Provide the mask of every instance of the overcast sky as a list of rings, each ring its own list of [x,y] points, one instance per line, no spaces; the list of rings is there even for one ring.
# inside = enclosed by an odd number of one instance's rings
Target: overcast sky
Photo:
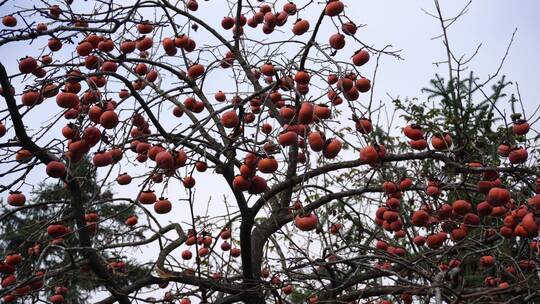
[[[540,59],[537,55],[540,50],[540,41],[538,37],[540,26],[540,4],[536,1],[496,1],[475,1],[471,4],[469,12],[450,28],[449,33],[451,47],[456,56],[473,54],[477,45],[483,43],[479,53],[470,65],[479,77],[485,77],[489,74],[493,74],[505,52],[508,43],[515,28],[519,29],[501,74],[507,74],[509,80],[518,81],[525,104],[531,109],[540,103],[540,92],[537,88],[539,77]],[[446,76],[446,66],[438,70],[432,63],[445,59],[445,51],[441,40],[430,40],[441,33],[437,20],[425,14],[422,9],[435,13],[433,1],[362,1],[365,8],[353,11],[357,20],[368,25],[365,30],[366,40],[392,43],[397,48],[402,49],[403,61],[385,60],[381,65],[377,96],[384,98],[384,91],[394,96],[421,96],[419,91],[436,72]],[[460,11],[467,1],[440,1],[444,17],[454,16]]]

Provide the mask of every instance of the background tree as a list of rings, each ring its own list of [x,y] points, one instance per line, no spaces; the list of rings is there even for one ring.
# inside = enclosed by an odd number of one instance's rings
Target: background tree
[[[99,288],[100,284],[93,276],[88,274],[87,264],[77,265],[82,262],[69,249],[78,245],[78,241],[76,237],[61,236],[52,240],[42,233],[36,233],[55,223],[54,219],[61,217],[63,225],[70,227],[75,225],[73,216],[65,205],[70,198],[69,192],[63,183],[49,183],[43,182],[37,186],[28,202],[34,207],[28,208],[22,207],[15,209],[7,203],[0,206],[3,226],[0,241],[6,253],[21,252],[24,259],[32,262],[25,265],[21,265],[18,271],[28,274],[32,273],[33,264],[38,258],[43,269],[63,269],[63,275],[54,278],[49,284],[68,288],[64,296],[65,300],[71,303],[84,303],[90,301],[91,292]],[[96,173],[91,162],[86,157],[74,165],[73,170],[74,175],[79,177],[82,197],[87,201],[95,202],[88,208],[85,218],[88,226],[94,231],[93,238],[97,241],[105,243],[118,242],[131,242],[143,239],[142,230],[134,230],[126,225],[126,220],[130,217],[136,216],[136,209],[130,204],[121,201],[115,201],[112,194],[109,189],[102,189],[97,182]],[[118,279],[125,284],[132,282],[134,277],[140,276],[149,270],[142,267],[134,268],[128,256],[104,256],[110,266],[120,273]],[[107,225],[100,225],[98,230],[100,217],[111,218]],[[103,204],[104,201],[114,201],[115,204]]]
[[[166,302],[237,303],[344,303],[363,301],[379,303],[537,301],[539,180],[535,113],[527,117],[520,96],[505,95],[511,84],[496,74],[481,82],[472,73],[463,79],[470,58],[456,57],[449,46],[448,27],[461,17],[443,18],[438,1],[434,3],[447,55],[448,79],[437,75],[426,92],[431,95],[424,100],[396,100],[390,105],[377,105],[372,95],[380,57],[400,58],[390,46],[375,47],[355,33],[364,30],[346,16],[354,4],[338,0],[256,3],[230,0],[223,20],[206,20],[204,11],[218,6],[214,2],[146,0],[120,4],[111,1],[81,2],[76,0],[57,3],[38,2],[15,8],[2,19],[0,46],[22,44],[27,55],[11,69],[0,64],[0,79],[4,103],[0,127],[3,169],[1,192],[6,193],[8,204],[1,215],[5,249],[0,293],[5,301],[88,301],[97,290],[98,303]],[[224,197],[203,203],[200,188],[217,193],[220,183],[227,187]],[[45,173],[54,183],[33,187],[32,178],[42,180]],[[355,54],[343,53],[346,43],[358,46]],[[512,103],[510,116],[498,105],[505,101]],[[367,79],[369,66],[374,68],[373,79]],[[39,194],[27,202],[23,194]],[[333,34],[323,36],[323,29],[331,29]],[[381,116],[392,113],[386,124]],[[494,93],[485,93],[491,84]],[[180,218],[189,213],[187,223]]]

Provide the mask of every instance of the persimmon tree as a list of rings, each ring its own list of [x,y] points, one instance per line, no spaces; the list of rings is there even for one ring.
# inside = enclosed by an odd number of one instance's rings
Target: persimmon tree
[[[540,211],[540,173],[538,166],[536,114],[528,115],[518,94],[505,95],[513,86],[497,73],[485,80],[463,75],[469,59],[455,56],[449,47],[447,29],[458,17],[444,19],[437,0],[435,6],[447,52],[448,79],[438,75],[431,83],[426,101],[400,100],[378,105],[372,95],[379,58],[400,58],[391,46],[375,47],[356,33],[365,30],[348,18],[348,10],[357,9],[357,1],[228,1],[221,21],[208,18],[208,11],[224,6],[213,1],[186,0],[92,1],[67,0],[62,2],[34,1],[19,3],[1,19],[0,50],[18,45],[25,58],[0,65],[1,96],[0,139],[2,174],[2,253],[0,294],[5,302],[77,302],[96,298],[98,303],[166,302],[245,303],[413,303],[457,303],[507,301],[524,303],[538,300],[538,218]],[[225,198],[213,199],[205,209],[197,188],[217,190],[218,185],[204,185],[209,175],[220,179]],[[345,44],[355,46],[355,53],[344,53]],[[509,102],[511,113],[505,112],[503,102]],[[172,214],[175,221],[162,220]],[[393,119],[381,118],[391,112]]]

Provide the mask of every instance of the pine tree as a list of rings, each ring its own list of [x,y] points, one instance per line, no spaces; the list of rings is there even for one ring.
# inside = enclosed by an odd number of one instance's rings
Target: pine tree
[[[4,215],[2,219],[3,224],[0,228],[0,247],[5,249],[4,255],[17,251],[25,253],[24,261],[29,261],[28,265],[17,269],[17,273],[26,272],[35,268],[38,262],[41,269],[63,268],[65,272],[54,275],[46,282],[43,296],[47,298],[50,291],[59,286],[68,287],[68,293],[65,297],[67,303],[88,303],[91,292],[97,289],[96,278],[88,271],[84,260],[76,251],[63,249],[78,247],[77,233],[72,233],[63,240],[53,239],[41,231],[46,231],[46,227],[51,224],[50,219],[57,218],[61,215],[63,225],[75,229],[75,222],[70,213],[69,202],[70,196],[69,192],[62,183],[41,182],[34,189],[25,205],[40,206],[26,209],[22,207],[14,212],[13,207],[0,203],[0,214]],[[114,195],[108,188],[103,189],[98,183],[96,173],[89,159],[85,158],[72,166],[73,175],[78,177],[83,197],[86,202],[87,214],[96,214],[99,218],[94,237],[98,244],[106,244],[112,242],[127,242],[139,240],[144,236],[140,231],[129,228],[124,222],[128,216],[135,215],[135,209],[132,204],[112,200]],[[139,277],[136,273],[149,271],[133,260],[129,260],[124,256],[110,254],[107,258],[112,271],[125,272],[125,284],[134,281]],[[41,260],[39,255],[45,250],[49,251],[47,257]],[[120,261],[126,264],[114,264]]]

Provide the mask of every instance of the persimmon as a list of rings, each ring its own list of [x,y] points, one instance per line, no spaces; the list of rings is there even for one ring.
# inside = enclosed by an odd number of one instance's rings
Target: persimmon
[[[114,149],[109,150],[110,155],[111,154],[113,164],[114,163],[116,163],[122,159],[122,157],[123,153],[121,149],[117,148],[112,148]]]
[[[526,232],[527,232],[529,236],[533,237],[538,235],[538,224],[537,224],[534,216],[533,213],[526,213],[528,214],[524,216],[521,221],[521,224]]]
[[[85,41],[83,41],[79,43],[76,48],[76,51],[78,55],[84,57],[88,56],[92,52],[94,48],[91,42]]]
[[[192,252],[188,250],[184,250],[181,255],[182,257],[182,259],[186,260],[190,260],[192,257]]]
[[[256,175],[256,169],[254,166],[250,166],[245,164],[242,164],[240,167],[240,175],[241,175],[246,178],[250,178]]]
[[[398,191],[398,187],[397,186],[394,182],[390,181],[386,181],[382,183],[383,191],[388,194],[394,193],[394,192]]]
[[[198,256],[203,257],[207,256],[210,252],[209,248],[205,247],[200,247],[198,251]]]
[[[251,185],[251,180],[247,178],[242,175],[237,175],[233,180],[232,184],[233,188],[239,191],[248,191]]]
[[[95,12],[68,11],[73,0],[42,10],[44,20],[30,20],[34,14],[20,10],[11,15],[28,18],[29,29],[5,29],[6,35],[22,42],[40,38],[42,54],[25,49],[30,56],[17,61],[8,78],[24,87],[3,92],[9,109],[0,126],[7,162],[13,162],[11,188],[27,192],[33,185],[24,180],[27,171],[45,164],[64,195],[77,183],[95,202],[74,200],[70,209],[48,220],[42,232],[15,249],[26,259],[17,268],[0,261],[1,278],[18,275],[7,295],[19,302],[49,285],[50,295],[68,296],[67,290],[60,292],[53,287],[65,281],[56,279],[54,269],[32,279],[34,260],[52,253],[44,248],[86,248],[88,235],[101,255],[118,244],[97,244],[105,239],[124,242],[156,225],[156,237],[167,247],[166,235],[174,235],[175,226],[138,221],[137,214],[121,206],[112,218],[97,202],[114,205],[121,202],[104,193],[88,193],[85,178],[97,172],[104,185],[140,183],[135,204],[153,205],[153,215],[172,212],[172,202],[147,189],[159,188],[160,193],[174,192],[180,181],[190,194],[201,193],[197,188],[213,181],[209,174],[224,175],[240,205],[231,209],[230,216],[202,212],[195,203],[191,222],[175,246],[182,263],[177,271],[197,287],[206,279],[209,301],[215,300],[215,288],[247,279],[234,273],[251,254],[257,259],[251,270],[253,289],[272,287],[277,298],[289,294],[299,301],[292,285],[304,280],[274,267],[280,263],[271,257],[286,258],[305,268],[297,271],[304,274],[310,265],[300,260],[323,261],[312,269],[314,276],[328,277],[328,272],[359,254],[375,254],[363,267],[371,267],[387,277],[406,260],[423,256],[418,265],[429,275],[441,272],[452,274],[462,267],[477,273],[478,263],[455,259],[469,257],[470,243],[483,250],[478,254],[495,257],[497,250],[517,241],[523,244],[492,269],[480,270],[494,273],[472,288],[481,289],[516,283],[511,276],[530,275],[537,266],[533,263],[540,250],[537,240],[540,205],[540,181],[524,162],[535,164],[535,139],[526,137],[535,118],[513,113],[509,124],[497,125],[482,123],[483,115],[469,115],[498,134],[477,140],[473,122],[456,129],[460,116],[450,122],[447,109],[437,112],[440,98],[426,104],[416,100],[404,105],[397,99],[394,106],[404,120],[402,139],[375,125],[386,111],[363,96],[373,88],[364,68],[378,51],[355,35],[363,31],[345,15],[345,1],[339,0],[269,3],[253,7],[248,4],[229,7],[206,25],[203,14],[213,7],[196,0],[184,0],[178,8],[170,7],[172,15],[142,21],[140,12],[130,15],[129,8],[115,7],[115,13],[100,21],[90,16],[106,16],[99,7]],[[306,256],[295,246],[281,252],[268,238],[280,244],[288,239],[286,224],[292,222],[300,239],[315,242]],[[178,296],[176,279],[163,276],[152,282],[165,290],[153,300],[191,302]],[[133,266],[122,256],[105,256],[102,264],[113,279],[124,276]],[[354,301],[370,300],[387,304],[394,300],[412,304],[413,291],[399,290],[391,294],[362,295]],[[27,210],[24,194],[15,192],[4,196],[11,211]],[[309,37],[317,17],[310,10],[319,5],[317,28],[333,22],[335,29],[312,41]],[[37,104],[54,97],[58,120],[40,116],[47,106]],[[328,299],[319,289],[307,292],[303,300],[314,303]],[[207,43],[204,32],[223,31],[215,43]],[[84,260],[77,266],[81,272],[101,271]],[[335,55],[349,44],[361,44],[344,57]],[[127,27],[112,26],[123,16],[132,17]],[[271,293],[252,293],[258,302],[268,301]],[[355,211],[354,197],[371,203]],[[118,169],[139,164],[136,171],[119,174]],[[50,169],[52,158],[62,166],[60,174]],[[374,238],[356,247],[362,232]],[[44,126],[32,126],[34,115],[43,120]],[[390,143],[391,156],[378,141]],[[150,12],[158,6],[152,1],[144,7]],[[357,151],[357,160],[350,159],[347,150]],[[118,227],[117,238],[105,235]],[[18,108],[23,121],[10,114]],[[185,290],[181,293],[197,297],[196,291]],[[335,296],[343,300],[353,297],[344,293]],[[81,173],[79,166],[90,169],[90,175]],[[298,231],[314,231],[310,238]],[[345,273],[333,271],[339,281]],[[379,51],[393,55],[394,51],[388,48]],[[367,218],[374,224],[360,227]],[[343,156],[342,163],[328,160]],[[182,22],[171,30],[171,21]],[[413,284],[420,279],[408,276]],[[118,102],[109,99],[118,94]],[[48,130],[58,135],[47,136]],[[29,145],[28,138],[38,146]]]
[[[135,152],[142,154],[143,153],[147,153],[150,149],[153,146],[149,143],[145,142],[141,141],[142,142],[138,142],[136,146]]]
[[[1,280],[0,286],[3,288],[6,288],[10,286],[11,286],[16,283],[16,277],[12,274],[10,274],[6,276]]]
[[[325,146],[323,150],[323,155],[325,158],[332,159],[336,157],[339,153],[341,151],[342,145],[341,141],[335,138],[329,141]]]
[[[298,134],[292,131],[287,131],[282,133],[278,136],[278,143],[283,146],[288,146],[292,145],[296,143],[298,139]]]
[[[434,134],[431,139],[431,143],[433,147],[435,150],[444,151],[449,149],[452,145],[452,139],[448,133],[443,136],[439,134]]]
[[[82,137],[85,142],[89,146],[94,146],[100,141],[101,137],[101,132],[98,128],[91,126],[92,127],[88,127],[83,131],[83,135]]]
[[[2,18],[2,24],[7,27],[15,27],[17,24],[17,20],[14,16],[10,15],[7,15]]]
[[[369,164],[373,164],[379,160],[379,154],[376,148],[375,147],[370,145],[361,149],[360,154],[360,160],[365,163]]]
[[[38,23],[35,28],[37,30],[35,31],[42,32],[47,31],[48,29],[47,25],[44,23]]]
[[[174,167],[174,159],[170,152],[166,151],[162,151],[158,153],[157,153],[155,157],[156,164],[159,168],[166,169],[173,169]]]
[[[101,60],[100,57],[93,55],[89,55],[85,57],[84,61],[84,65],[87,69],[92,70],[94,70],[98,68],[100,64]]]
[[[312,122],[314,113],[314,106],[312,103],[308,102],[303,102],[300,107],[299,111],[298,112],[298,123],[301,124],[308,124]]]
[[[145,205],[153,204],[156,202],[157,198],[153,190],[145,190],[140,193],[138,201],[142,204],[147,204]]]
[[[175,159],[175,167],[181,167],[185,165],[187,161],[188,157],[185,151],[181,150],[179,150],[176,152]]]
[[[105,61],[101,66],[101,70],[105,72],[116,72],[118,67],[117,64],[111,61]]]
[[[373,130],[373,126],[371,120],[367,118],[359,118],[361,119],[357,119],[355,123],[355,127],[358,132],[362,134],[368,134],[372,132]]]
[[[383,219],[389,222],[393,222],[398,220],[399,218],[399,213],[395,211],[390,210],[386,210],[383,214]]]
[[[173,111],[174,112],[172,112],[175,117],[182,117],[184,113],[184,110],[179,106],[174,106]]]
[[[459,228],[455,228],[457,229],[453,229],[450,234],[450,238],[454,241],[460,241],[466,238],[467,234],[467,232],[465,229]]]
[[[181,299],[180,304],[191,304],[191,300],[189,298],[185,297]]]
[[[329,231],[332,234],[337,234],[339,231],[343,226],[341,223],[335,223],[330,226]]]
[[[348,22],[343,23],[341,27],[342,31],[347,35],[353,36],[356,34],[357,30],[357,26],[352,21],[348,21]]]
[[[222,102],[226,101],[226,96],[224,92],[220,91],[219,91],[214,94],[214,98],[217,100],[215,101]]]
[[[332,1],[327,4],[325,8],[325,14],[332,17],[337,16],[342,13],[344,9],[344,5],[342,1],[336,0],[337,1]]]
[[[24,163],[29,162],[32,158],[32,152],[29,151],[25,149],[21,149],[15,153],[15,160],[20,163]]]
[[[463,220],[464,227],[469,228],[478,226],[480,223],[480,219],[476,214],[472,213],[468,213],[464,215]]]
[[[264,13],[264,23],[270,27],[275,27],[277,21],[277,17],[276,14],[275,14],[270,11]]]
[[[295,82],[299,83],[300,84],[308,84],[311,78],[308,72],[301,70],[296,73],[294,78]]]
[[[352,57],[352,61],[355,66],[361,66],[365,64],[369,61],[370,57],[370,55],[368,51],[364,49],[361,49],[354,53]]]
[[[520,164],[526,162],[528,158],[528,153],[526,149],[522,147],[518,147],[511,150],[511,151],[508,156],[510,163],[515,164]]]
[[[57,105],[63,108],[71,108],[77,106],[79,103],[79,98],[76,94],[67,92],[63,91],[65,92],[62,92],[56,96],[56,101]]]
[[[186,2],[186,6],[189,10],[193,11],[197,11],[198,7],[198,2],[195,0],[188,0],[187,4]]]
[[[297,215],[294,220],[294,223],[296,227],[303,231],[310,231],[316,228],[318,224],[318,217],[313,213],[308,214],[310,215],[305,216]]]
[[[418,246],[423,246],[426,242],[426,238],[423,236],[417,236],[413,238],[413,243]]]
[[[234,128],[238,126],[239,122],[239,118],[236,112],[237,111],[232,110],[230,111],[224,112],[221,117],[221,121],[222,125],[226,128]]]
[[[295,3],[292,2],[288,2],[283,5],[283,11],[287,13],[288,15],[292,15],[296,14],[297,10],[297,7]]]
[[[404,190],[409,189],[412,185],[413,181],[409,178],[402,178],[399,184],[399,187],[397,187],[401,190]]]
[[[197,113],[201,113],[204,109],[204,103],[201,101],[196,101],[192,108],[191,109],[192,112]]]
[[[153,42],[152,38],[147,36],[143,36],[141,37],[135,41],[135,47],[140,51],[145,51],[151,48],[152,48]]]
[[[369,79],[363,77],[356,80],[355,86],[358,91],[363,93],[368,92],[371,88],[371,83]]]
[[[509,145],[505,143],[503,143],[499,145],[497,149],[497,153],[502,157],[508,157],[512,149],[513,148]]]
[[[131,183],[132,178],[129,174],[125,173],[121,173],[116,179],[117,183],[120,185],[126,185]]]
[[[300,36],[304,34],[309,30],[310,26],[309,21],[305,19],[298,19],[294,24],[292,28],[292,31],[294,35]]]
[[[193,79],[195,79],[203,75],[205,71],[205,69],[203,65],[201,64],[194,64],[190,66],[188,70],[188,76]]]
[[[147,21],[144,21],[136,25],[136,27],[137,31],[141,34],[148,34],[152,32],[154,28],[153,24]]]
[[[63,177],[66,173],[66,169],[64,164],[62,162],[56,161],[51,161],[47,164],[46,168],[46,172],[48,176],[55,178],[59,178]]]
[[[43,97],[48,98],[50,98],[56,96],[59,92],[59,86],[53,83],[48,83],[44,85],[42,89],[42,93]]]
[[[140,63],[136,65],[134,70],[137,74],[143,76],[141,75],[146,75],[148,71],[148,66],[144,63]]]
[[[283,11],[276,13],[276,26],[283,26],[287,21],[289,16],[287,12]]]
[[[53,37],[54,38],[50,38],[47,45],[48,45],[48,48],[53,52],[59,51],[62,47],[62,43],[60,39]]]
[[[227,228],[223,229],[220,233],[220,237],[224,240],[229,239],[231,236],[231,230]]]
[[[195,163],[195,167],[197,171],[201,172],[205,172],[207,170],[208,166],[206,162],[202,161],[198,161]]]
[[[110,39],[104,39],[98,43],[98,49],[103,52],[107,53],[113,51],[114,49],[114,42]]]
[[[477,213],[482,216],[486,216],[491,214],[493,210],[493,206],[486,201],[482,201],[484,202],[480,202],[476,207]]]
[[[261,127],[261,132],[265,134],[270,134],[272,132],[273,126],[268,123],[263,123]]]
[[[189,37],[186,35],[183,34],[179,36],[174,38],[173,40],[174,44],[175,47],[180,48],[184,48],[184,49],[188,46],[189,42]]]
[[[33,72],[38,66],[36,59],[26,56],[28,57],[22,58],[19,62],[19,71],[24,74],[28,74]]]
[[[11,206],[18,207],[20,207],[24,205],[26,201],[26,197],[25,196],[22,192],[18,191],[10,191],[10,193],[7,199],[7,203]]]
[[[165,152],[166,150],[162,146],[158,144],[159,145],[154,145],[149,148],[147,153],[149,158],[154,161],[158,161],[156,159],[157,155],[161,152]],[[166,155],[163,155],[161,156],[166,158]],[[165,162],[167,162],[166,159]]]
[[[38,104],[39,104],[43,101],[43,97],[39,91],[37,90],[29,90],[24,92],[21,98],[21,101],[23,105],[28,106],[32,106]]]
[[[493,206],[502,206],[509,202],[511,198],[510,192],[506,189],[497,187],[493,187],[495,188],[490,189],[486,197],[486,201]]]
[[[452,205],[453,210],[456,214],[463,215],[467,214],[468,213],[472,210],[472,206],[471,205],[468,201],[462,200],[456,200]]]
[[[525,120],[521,119],[517,120],[516,120],[512,126],[512,130],[513,134],[518,135],[523,135],[527,134],[530,128],[530,127],[529,123]]]
[[[128,40],[124,40],[120,45],[120,51],[124,54],[132,53],[136,49],[136,45],[137,45],[136,41]]]
[[[340,78],[337,83],[337,87],[344,92],[346,92],[352,89],[354,85],[354,81],[352,79],[346,78]]]
[[[227,30],[229,30],[233,28],[235,24],[235,22],[234,18],[227,16],[226,16],[222,19],[221,23],[222,27]]]
[[[61,224],[51,224],[47,227],[47,231],[48,235],[54,238],[60,237],[69,232],[69,229],[65,226]]]
[[[283,293],[287,295],[291,294],[293,292],[293,288],[292,285],[289,284],[285,285],[282,289]]]
[[[161,198],[155,202],[154,205],[154,209],[156,213],[161,214],[165,214],[171,211],[172,207],[172,205],[170,201],[164,198]]]
[[[259,171],[263,173],[271,173],[275,172],[278,168],[278,163],[276,159],[272,157],[268,157],[262,159],[258,161],[258,165],[257,166]]]
[[[427,237],[426,242],[427,246],[432,249],[437,249],[441,247],[446,239],[446,237],[439,234],[432,234]]]
[[[323,104],[319,104],[314,106],[314,115],[319,119],[327,119],[331,118],[331,110],[329,106]]]
[[[485,267],[489,267],[494,265],[495,263],[495,258],[492,256],[483,256],[480,258],[480,262],[481,266]]]
[[[345,37],[341,34],[337,33],[330,36],[329,41],[330,46],[334,49],[337,50],[343,49],[345,46]]]
[[[259,11],[264,14],[268,13],[266,12],[271,12],[272,8],[270,7],[271,6],[265,3],[262,3],[259,8]]]
[[[413,125],[408,125],[402,129],[405,136],[412,140],[419,140],[423,138],[424,134],[422,129],[419,125],[411,124]]]
[[[102,126],[106,129],[111,129],[115,128],[118,124],[119,122],[118,118],[118,114],[114,111],[111,110],[103,112],[100,116],[99,121]]]
[[[85,37],[83,41],[91,43],[93,48],[96,49],[98,48],[99,42],[105,40],[105,36],[104,38],[103,36],[91,33]]]
[[[394,197],[391,197],[387,199],[386,204],[388,207],[394,210],[397,210],[401,204],[400,200],[399,199]],[[394,195],[395,195],[396,192],[395,192],[391,194]]]
[[[272,63],[266,62],[268,63],[263,64],[260,69],[262,74],[266,76],[273,76],[274,74],[274,67]]]
[[[107,151],[100,151],[96,153],[95,154],[93,158],[93,164],[97,167],[104,167],[110,165],[112,162],[112,154]]]
[[[195,185],[195,180],[192,175],[188,175],[183,178],[182,182],[185,188],[193,188]]]
[[[295,116],[295,112],[294,109],[288,106],[285,106],[281,108],[279,112],[280,116],[286,120],[290,120]]]

